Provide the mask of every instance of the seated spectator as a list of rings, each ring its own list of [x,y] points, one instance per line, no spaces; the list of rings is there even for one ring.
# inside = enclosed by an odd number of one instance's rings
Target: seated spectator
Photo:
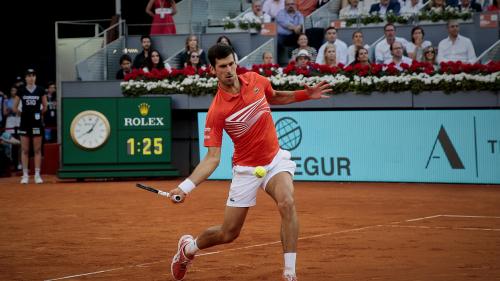
[[[147,58],[146,63],[145,70],[149,71],[150,72],[154,69],[156,69],[160,71],[166,68],[162,57],[158,50],[152,50],[149,57]]]
[[[151,37],[148,35],[145,35],[141,36],[141,44],[143,49],[140,53],[135,56],[133,63],[133,68],[139,69],[145,66],[146,60],[149,55],[149,53],[151,49]]]
[[[309,62],[311,61],[311,57],[307,50],[300,50],[296,57],[295,62],[296,60],[296,67],[300,68],[302,67],[306,67]]]
[[[180,55],[180,64],[179,68],[182,68],[186,66],[192,52],[197,52],[200,57],[200,62],[205,65],[208,65],[206,55],[203,49],[201,49],[198,43],[198,39],[196,35],[189,35],[186,39],[185,45],[185,49]]]
[[[271,52],[267,51],[265,51],[262,56],[262,60],[263,60],[262,64],[274,64],[274,60],[273,55]]]
[[[430,12],[440,13],[444,11],[446,7],[446,3],[445,0],[430,0],[430,4],[428,5],[427,6],[427,10],[432,11]]]
[[[292,52],[292,56],[291,60],[295,60],[295,59],[298,54],[300,50],[307,50],[310,56],[312,61],[314,61],[316,60],[317,52],[315,48],[308,45],[308,38],[306,34],[302,33],[303,34],[300,34],[297,41],[298,45],[298,48],[294,49]]]
[[[328,65],[329,66],[334,67],[338,66],[336,54],[336,47],[334,44],[328,43],[324,49],[324,65]]]
[[[381,41],[376,45],[375,50],[375,55],[376,63],[383,63],[388,60],[392,59],[392,55],[390,50],[390,46],[395,42],[400,42],[406,50],[407,49],[408,41],[405,39],[400,37],[396,37],[396,29],[393,23],[387,23],[384,27],[384,31],[385,39]]]
[[[355,57],[356,59],[350,64],[352,65],[356,65],[358,64],[364,66],[371,66],[371,62],[369,60],[369,52],[367,48],[361,47],[356,50]]]
[[[487,7],[487,11],[499,11],[500,9],[499,0],[492,0],[492,4],[488,6]]]
[[[252,11],[245,13],[242,17],[243,20],[248,20],[249,22],[262,23],[267,23],[271,22],[271,17],[267,14],[265,14],[262,10],[262,1],[260,0],[252,0]]]
[[[348,49],[348,64],[353,63],[351,62],[355,61],[356,56],[355,55],[358,49],[363,48],[364,48],[369,51],[370,46],[364,43],[363,37],[363,33],[360,31],[355,31],[352,36],[352,43],[353,43]]]
[[[274,21],[276,18],[279,11],[284,9],[285,7],[284,3],[286,2],[283,0],[266,0],[267,1],[264,1],[263,7],[262,9],[264,13],[270,16],[272,21]]]
[[[125,54],[120,57],[120,69],[116,74],[116,76],[115,76],[117,80],[123,80],[126,75],[130,73],[131,73],[132,69],[131,68],[131,59],[129,55]]]
[[[386,65],[393,64],[400,71],[404,70],[403,69],[400,64],[406,63],[409,67],[412,63],[412,61],[410,58],[403,55],[404,49],[402,43],[398,42],[393,42],[390,47],[391,53],[392,53],[392,57],[391,59],[384,62]]]
[[[423,51],[423,55],[422,62],[426,62],[430,63],[434,66],[435,70],[437,66],[438,68],[439,66],[437,62],[436,49],[432,46],[427,46]]]
[[[422,60],[423,50],[425,48],[432,45],[431,41],[424,40],[424,37],[425,33],[422,27],[418,26],[416,26],[412,29],[411,34],[412,42],[407,44],[407,52],[409,57],[414,60],[420,61]]]
[[[380,0],[380,2],[372,5],[369,11],[369,14],[376,13],[377,13],[382,16],[385,16],[387,12],[388,12],[392,11],[395,15],[399,15],[400,11],[400,5],[398,1],[384,0]]]
[[[309,16],[318,6],[318,0],[296,0],[297,8],[300,13],[305,17]]]
[[[172,34],[176,34],[176,28],[173,17],[177,12],[176,6],[176,2],[173,0],[149,0],[149,1],[146,7],[146,13],[150,15],[153,19],[150,34],[153,35]]]
[[[345,7],[340,10],[339,17],[341,19],[345,19],[350,18],[357,17],[362,14],[363,14],[360,7],[358,7],[359,1],[360,0],[349,0],[348,2],[349,4]]]
[[[472,3],[471,0],[460,0],[459,9],[461,11],[466,12],[464,11],[478,12],[482,12],[482,8],[481,5],[472,0]]]
[[[216,43],[221,43],[230,46],[233,50],[234,57],[236,64],[239,61],[238,56],[229,38],[223,35],[217,39]]]
[[[406,0],[405,3],[406,3],[402,8],[400,12],[401,14],[408,15],[416,15],[420,13],[420,10],[423,6],[421,0]]]
[[[200,58],[198,54],[196,52],[192,52],[194,53],[191,53],[189,61],[187,62],[187,66],[189,66],[193,67],[196,71],[200,68],[202,67],[206,67],[206,65],[205,65],[200,62]]]
[[[294,0],[285,0],[285,9],[281,10],[276,17],[278,38],[278,45],[287,46],[295,46],[297,39],[298,35],[302,33],[304,23],[304,19],[302,14],[296,10],[296,5]]]
[[[460,61],[466,63],[475,63],[477,59],[473,45],[470,39],[459,34],[459,26],[458,21],[454,20],[449,20],[447,27],[449,36],[440,42],[438,48],[438,54],[437,59],[438,63],[449,61]]]
[[[337,31],[335,27],[328,27],[325,32],[325,36],[326,42],[322,45],[318,51],[318,55],[316,59],[316,63],[320,64],[324,64],[324,51],[328,43],[334,44],[336,48],[336,59],[337,63],[341,63],[346,65],[348,59],[348,55],[347,46],[344,42],[337,38]]]

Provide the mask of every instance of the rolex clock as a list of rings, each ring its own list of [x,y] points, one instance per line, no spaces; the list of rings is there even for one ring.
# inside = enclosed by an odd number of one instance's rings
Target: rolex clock
[[[88,150],[93,150],[97,149],[106,143],[110,135],[110,125],[106,116],[99,112],[94,110],[88,110],[81,112],[73,118],[70,128],[70,133],[72,141],[80,148]]]

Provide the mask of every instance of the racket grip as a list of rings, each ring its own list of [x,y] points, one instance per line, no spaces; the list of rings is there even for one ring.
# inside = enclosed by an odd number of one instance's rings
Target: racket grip
[[[169,192],[162,191],[158,191],[158,193],[159,195],[168,197],[173,201],[177,203],[181,202],[182,199],[180,195],[173,195],[171,196]]]

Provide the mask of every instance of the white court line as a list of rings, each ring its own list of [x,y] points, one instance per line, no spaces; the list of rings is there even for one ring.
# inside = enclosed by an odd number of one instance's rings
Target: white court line
[[[463,227],[453,227],[433,226],[420,226],[402,225],[383,225],[387,227],[404,228],[411,228],[430,229],[439,229],[456,230],[460,230],[479,231],[500,231],[500,229],[490,228],[483,228]]]
[[[465,218],[485,218],[500,219],[500,216],[485,216],[469,215],[440,215],[438,216],[448,217]]]
[[[114,271],[119,270],[125,268],[123,267],[119,267],[121,268],[117,268],[105,270],[93,272],[80,274],[68,276],[63,277],[59,278],[44,280],[47,281],[51,281],[67,279],[77,277],[92,275],[102,273]]]
[[[434,216],[430,216],[417,218],[407,220],[404,222],[410,222],[424,220],[430,219],[442,216],[443,215],[432,215]]]

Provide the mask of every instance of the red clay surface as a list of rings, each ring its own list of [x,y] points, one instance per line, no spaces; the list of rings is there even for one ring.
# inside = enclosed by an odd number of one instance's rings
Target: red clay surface
[[[423,280],[427,281],[500,280],[500,186],[357,183],[296,182],[296,202],[301,225],[297,269],[299,281],[346,280]],[[134,187],[136,181],[120,182],[58,182],[46,175],[46,184],[23,186],[17,183],[19,178],[0,179],[0,280],[170,280],[170,260],[175,251],[178,238],[185,233],[197,234],[207,227],[221,222],[227,194],[228,182],[212,181],[203,184],[181,205],[173,205],[164,198]],[[265,193],[260,192],[257,206],[251,209],[241,236],[231,244],[216,247],[200,252],[185,280],[191,281],[252,280],[280,280],[283,259],[279,237],[280,219],[274,203]],[[166,191],[180,181],[142,181]]]

